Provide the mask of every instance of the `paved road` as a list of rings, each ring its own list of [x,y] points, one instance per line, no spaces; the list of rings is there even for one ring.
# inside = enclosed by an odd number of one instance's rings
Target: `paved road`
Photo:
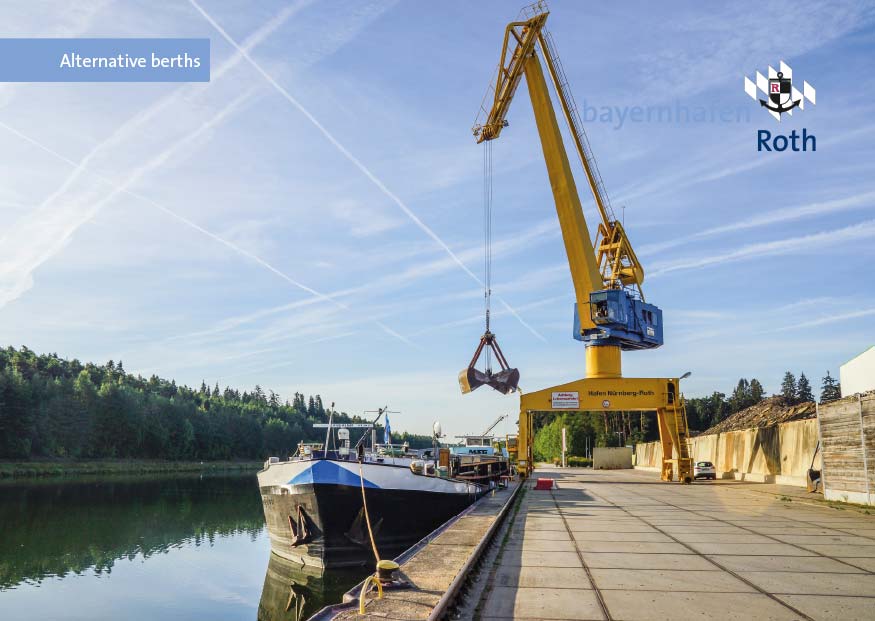
[[[534,476],[558,478],[558,489],[551,492],[527,490],[500,557],[490,577],[490,584],[478,609],[479,619],[604,619],[653,621],[697,619],[783,619],[875,620],[875,515],[784,500],[773,494],[756,491],[755,486],[700,482],[690,486],[661,483],[655,474],[634,471],[544,470]]]

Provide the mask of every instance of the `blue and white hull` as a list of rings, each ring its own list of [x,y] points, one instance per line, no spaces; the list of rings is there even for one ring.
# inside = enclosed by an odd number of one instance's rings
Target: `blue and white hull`
[[[268,463],[258,476],[272,551],[280,556],[313,568],[353,566],[371,564],[374,560],[363,512],[361,481],[358,462],[337,457],[305,459]],[[409,467],[410,459],[387,459],[382,462],[367,461],[361,466],[370,519],[379,552],[383,558],[391,558],[399,554],[446,521],[460,512],[485,492],[487,488],[472,482],[415,474]]]

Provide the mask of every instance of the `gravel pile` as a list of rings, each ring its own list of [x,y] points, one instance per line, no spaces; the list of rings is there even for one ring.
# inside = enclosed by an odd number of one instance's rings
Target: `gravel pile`
[[[767,427],[780,423],[816,417],[816,404],[812,402],[806,402],[794,405],[788,405],[782,396],[774,396],[765,399],[755,405],[731,415],[716,425],[703,432],[702,435],[747,429]]]

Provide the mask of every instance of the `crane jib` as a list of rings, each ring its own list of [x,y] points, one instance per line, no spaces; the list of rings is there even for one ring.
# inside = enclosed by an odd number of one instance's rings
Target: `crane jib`
[[[522,10],[527,19],[507,25],[495,87],[488,93],[489,107],[481,105],[483,124],[474,123],[474,134],[479,143],[496,139],[507,126],[508,109],[524,74],[526,81],[575,291],[574,338],[585,342],[585,378],[520,394],[518,440],[513,450],[521,476],[530,476],[534,466],[534,418],[543,414],[564,414],[570,411],[656,411],[662,454],[662,480],[671,481],[676,471],[678,481],[692,482],[693,472],[689,431],[678,378],[624,378],[622,372],[622,351],[659,347],[663,341],[663,318],[660,309],[644,300],[641,288],[645,273],[631,246],[622,221],[617,221],[552,38],[544,27],[548,13],[544,0]],[[590,236],[551,95],[538,52],[539,47],[577,154],[599,211],[600,220],[595,238]],[[635,395],[634,403],[625,395]]]
[[[542,2],[530,7],[528,18],[509,23],[505,29],[497,75],[491,93],[489,107],[481,106],[482,125],[475,123],[473,130],[478,143],[496,140],[507,125],[507,114],[521,81],[525,75],[535,116],[576,294],[576,309],[588,309],[581,313],[575,311],[574,337],[590,345],[616,345],[623,349],[653,348],[662,345],[662,317],[659,308],[645,302],[642,287],[645,271],[634,251],[622,223],[616,219],[606,188],[576,106],[570,86],[553,38],[546,29],[548,11]],[[553,89],[600,216],[600,221],[594,237],[589,233],[547,83],[544,73],[549,75]],[[611,311],[605,316],[597,315],[596,309]],[[547,71],[542,69],[539,49]]]

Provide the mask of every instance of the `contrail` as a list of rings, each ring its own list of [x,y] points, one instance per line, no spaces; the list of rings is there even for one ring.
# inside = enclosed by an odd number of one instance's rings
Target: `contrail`
[[[32,272],[60,251],[79,227],[94,218],[105,205],[140,179],[145,174],[161,166],[179,150],[195,140],[204,133],[222,122],[251,96],[252,89],[239,96],[198,127],[170,145],[150,160],[139,166],[120,184],[110,184],[113,189],[105,196],[89,204],[84,205],[82,209],[52,210],[42,206],[18,220],[0,241],[0,247],[11,249],[10,255],[11,259],[0,267],[10,278],[10,287],[0,289],[0,306],[18,297],[32,285]],[[87,196],[81,203],[89,203]]]
[[[255,262],[284,280],[320,299],[330,301],[346,310],[350,309],[327,296],[293,279],[259,257],[231,243],[150,199],[127,188],[137,179],[132,178],[119,189],[112,181],[92,171],[88,167],[92,159],[102,151],[119,143],[133,131],[158,115],[192,88],[188,86],[176,90],[162,98],[124,123],[107,138],[95,146],[77,163],[57,153],[5,124],[0,123],[2,127],[30,143],[73,166],[73,170],[59,187],[42,201],[37,209],[44,208],[51,204],[60,196],[86,171],[115,188],[114,192],[97,202],[83,221],[87,221],[106,203],[120,192],[124,192],[148,203],[161,211]],[[313,0],[301,0],[285,8],[246,39],[242,48],[235,46],[236,52],[215,69],[211,76],[211,81],[217,80],[239,63],[246,53],[261,43],[285,23],[291,17],[310,4]],[[410,341],[381,322],[375,322],[386,333],[412,346]],[[68,231],[61,240],[61,244],[69,238],[73,231]],[[135,173],[138,179],[145,171]]]
[[[862,193],[838,199],[810,203],[794,207],[782,208],[756,214],[745,220],[736,221],[702,230],[688,235],[664,242],[648,244],[640,248],[639,255],[651,254],[679,246],[689,242],[705,238],[783,222],[791,222],[805,218],[812,217],[865,207],[871,208],[875,203],[875,190]]]
[[[217,32],[283,97],[311,122],[318,130],[338,151],[367,177],[380,191],[400,208],[416,226],[442,248],[463,271],[483,288],[484,282],[472,271],[464,263],[442,239],[429,227],[393,192],[367,167],[354,155],[306,108],[257,63],[195,0],[188,1]],[[500,296],[495,296],[505,309],[510,313],[526,328],[540,340],[547,342],[543,336],[521,318],[519,314]]]
[[[875,308],[869,308],[837,315],[830,316],[804,322],[793,325],[783,326],[774,330],[775,332],[785,331],[830,324],[835,323],[844,322],[848,320],[871,316],[875,315]]]
[[[134,131],[157,116],[187,93],[202,88],[189,85],[177,89],[162,97],[147,108],[139,112],[116,128],[108,137],[93,147],[80,161],[59,187],[44,199],[38,208],[44,207],[52,203],[68,189],[81,175],[95,157],[103,151],[120,143]],[[301,0],[286,7],[247,38],[244,42],[242,49],[250,51],[270,36],[291,17],[311,3],[313,0]],[[238,50],[211,72],[210,81],[215,82],[239,63],[243,57]]]
[[[181,222],[239,254],[251,260],[290,284],[308,293],[317,299],[328,302],[343,310],[352,312],[352,308],[348,305],[327,294],[321,292],[289,276],[260,257],[213,233],[194,222],[158,203],[150,198],[135,192],[127,192],[132,196],[146,202],[173,218]],[[414,343],[379,320],[372,320],[383,331],[410,346],[417,347]]]
[[[440,273],[455,267],[451,260],[441,254],[442,258],[411,266],[400,273],[388,274],[368,282],[362,282],[354,286],[335,290],[326,294],[333,298],[344,298],[362,292],[374,293],[376,291],[382,292],[406,285],[421,278]],[[168,341],[181,339],[215,335],[274,314],[282,313],[319,302],[315,297],[300,300],[230,318],[226,318],[211,328],[169,338]],[[505,238],[493,243],[493,251],[497,256],[507,251],[527,245],[549,233],[557,233],[556,224],[552,219],[530,228],[524,233]],[[471,289],[462,294],[465,298],[482,296],[484,292]],[[561,263],[546,270],[552,272],[558,270],[567,274],[567,265]],[[473,253],[467,249],[459,253],[461,258],[469,256]],[[544,282],[544,270],[538,270],[535,275],[540,275],[539,282]],[[520,280],[516,279],[509,287],[520,286]],[[447,301],[447,296],[436,296],[443,302]],[[423,304],[426,299],[420,298],[417,303]],[[434,298],[424,305],[433,304]],[[500,314],[510,314],[505,309]],[[531,306],[527,305],[520,310],[525,310]],[[407,336],[415,336],[418,332]],[[530,273],[529,278],[535,277]]]
[[[864,221],[838,229],[766,242],[755,243],[713,255],[686,258],[655,264],[651,277],[655,277],[674,271],[696,269],[749,259],[783,255],[795,252],[802,252],[824,247],[834,247],[842,243],[875,237],[875,219]]]
[[[410,335],[415,337],[442,330],[448,328],[452,328],[475,323],[483,319],[480,315],[451,321],[439,324],[431,325],[425,328],[415,332]],[[537,308],[567,300],[567,296],[562,295],[560,296],[554,296],[550,298],[540,300],[527,304],[522,307],[523,310],[529,310]],[[498,311],[494,314],[500,315],[502,311]]]
[[[97,204],[101,206],[121,192],[143,201],[173,218],[256,263],[295,287],[304,291],[345,311],[352,311],[351,307],[325,294],[294,279],[258,256],[215,234],[194,222],[148,197],[130,189],[129,186],[142,176],[148,170],[163,163],[171,154],[166,151],[135,172],[123,184],[119,185],[103,175],[89,169],[91,175],[112,187],[113,191]],[[76,162],[6,124],[0,121],[0,127],[73,167],[79,167]],[[168,150],[175,150],[182,142],[186,143],[213,125],[221,118],[225,117],[243,96],[241,96],[210,121]],[[379,320],[371,320],[383,331],[409,345],[418,348],[414,343]],[[91,215],[97,211],[92,209]],[[69,234],[63,238],[68,239]]]

